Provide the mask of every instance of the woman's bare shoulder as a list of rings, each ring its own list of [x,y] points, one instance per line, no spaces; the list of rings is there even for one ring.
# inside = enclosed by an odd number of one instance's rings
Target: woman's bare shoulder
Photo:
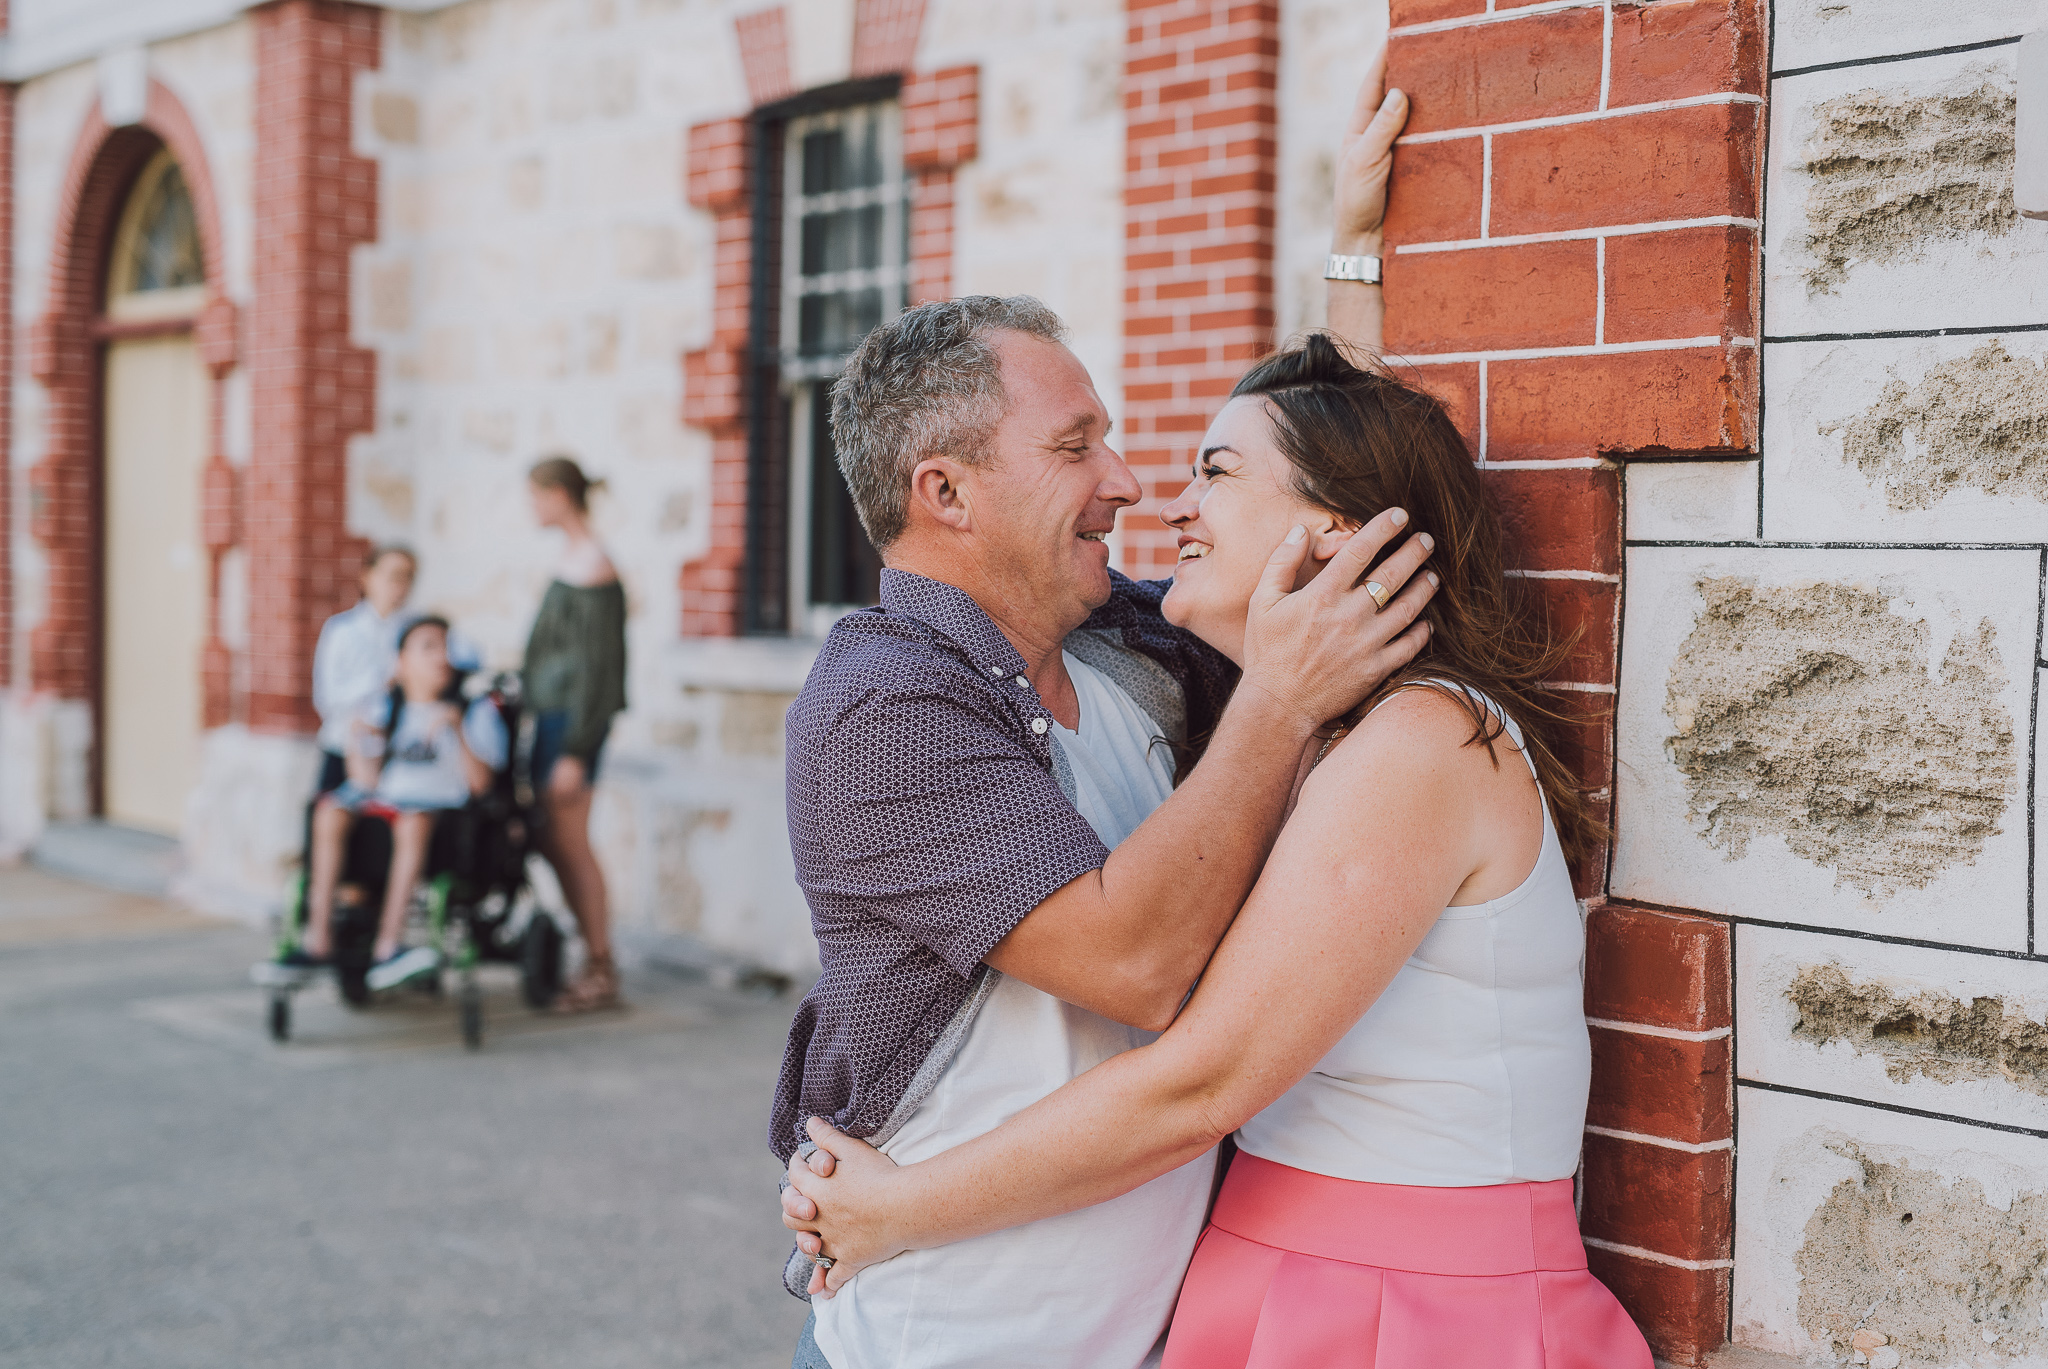
[[[564,583],[580,588],[595,588],[616,582],[619,578],[615,566],[601,546],[593,541],[582,546],[571,548],[563,559],[558,576]]]

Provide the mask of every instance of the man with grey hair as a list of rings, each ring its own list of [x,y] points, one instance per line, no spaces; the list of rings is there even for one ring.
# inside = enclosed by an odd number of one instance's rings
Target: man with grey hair
[[[982,1134],[1089,1068],[1168,1026],[1251,887],[1278,831],[1310,737],[1418,651],[1425,629],[1413,623],[1431,589],[1420,575],[1383,610],[1357,581],[1396,524],[1381,518],[1336,553],[1331,572],[1293,590],[1309,550],[1300,527],[1274,552],[1246,625],[1244,673],[1159,614],[1167,582],[1136,583],[1110,570],[1106,538],[1142,490],[1109,442],[1110,416],[1052,311],[1030,298],[973,297],[915,307],[868,336],[834,389],[832,432],[857,510],[884,559],[879,604],[836,625],[788,717],[787,801],[793,854],[821,950],[822,976],[796,1013],[774,1105],[771,1144],[786,1163],[815,1115],[909,1163]],[[815,1311],[796,1358],[799,1367],[1057,1365],[1136,1369],[1161,1337],[1208,1204],[1213,1154],[1097,1207],[873,1266]],[[1373,571],[1398,590],[1428,552],[1416,537]],[[814,1271],[798,1253],[785,1278],[801,1294]]]

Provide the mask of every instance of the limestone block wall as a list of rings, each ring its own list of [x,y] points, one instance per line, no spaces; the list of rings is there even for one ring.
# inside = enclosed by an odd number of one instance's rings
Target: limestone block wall
[[[1764,191],[1760,458],[1628,465],[1611,896],[1724,920],[1732,940],[1735,1092],[1732,1337],[1811,1362],[1910,1366],[2048,1365],[2048,971],[2038,939],[2040,697],[2048,472],[2048,229],[2013,210],[2014,39],[2048,20],[2039,0],[1933,7],[1896,0],[1780,0],[1775,9]]]

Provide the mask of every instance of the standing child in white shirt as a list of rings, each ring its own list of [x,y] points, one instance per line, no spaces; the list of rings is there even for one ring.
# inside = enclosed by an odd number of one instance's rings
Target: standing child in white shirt
[[[412,891],[423,869],[436,816],[486,791],[508,754],[508,739],[501,716],[488,696],[462,708],[459,676],[448,661],[448,623],[430,615],[407,623],[398,639],[395,681],[387,693],[362,704],[350,723],[346,755],[347,781],[316,803],[303,958],[309,966],[323,962],[330,953],[333,906],[350,828],[359,813],[385,818],[392,825],[393,849],[369,982],[371,989],[388,988],[439,967],[439,956],[431,947],[402,948],[401,940]]]
[[[360,581],[363,596],[356,605],[327,619],[321,630],[314,655],[313,703],[321,721],[318,738],[322,753],[322,767],[316,795],[338,788],[347,778],[345,759],[351,724],[359,711],[388,691],[396,661],[398,635],[408,619],[403,610],[416,578],[417,560],[409,549],[396,543],[373,546],[364,557]]]

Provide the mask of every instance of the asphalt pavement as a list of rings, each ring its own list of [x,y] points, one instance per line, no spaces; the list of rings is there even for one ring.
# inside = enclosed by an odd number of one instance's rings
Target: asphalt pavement
[[[20,869],[0,870],[0,1364],[10,1369],[414,1369],[638,1369],[655,1366],[782,1369],[806,1310],[778,1284],[787,1241],[775,1217],[776,1164],[763,1145],[767,1104],[794,996],[765,999],[660,972],[627,977],[630,1012],[579,1019],[538,1018],[521,1006],[509,970],[488,978],[486,1046],[474,1054],[461,1045],[452,1001],[405,990],[360,1013],[323,987],[299,996],[292,1042],[275,1045],[264,1030],[264,996],[245,977],[268,944],[255,930],[201,919],[159,902]]]

